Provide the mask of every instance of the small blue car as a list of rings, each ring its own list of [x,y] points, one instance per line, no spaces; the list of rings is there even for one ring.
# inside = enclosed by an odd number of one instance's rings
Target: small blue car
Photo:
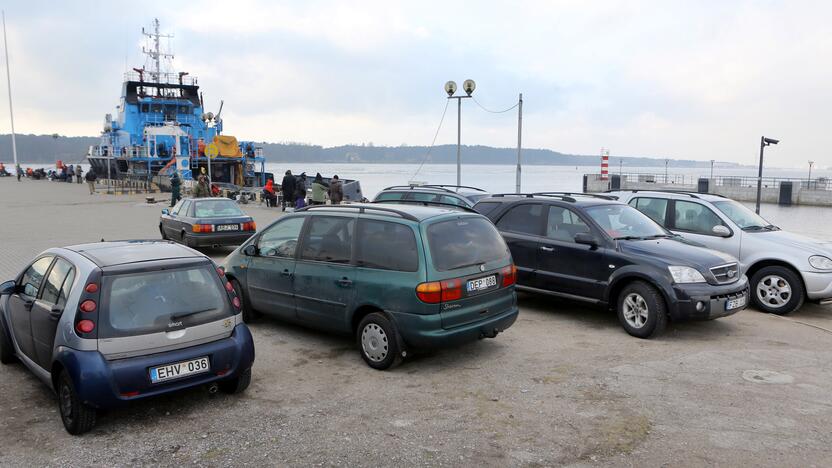
[[[19,360],[57,393],[61,417],[67,432],[78,435],[88,431],[95,425],[96,409],[112,408],[132,401],[206,384],[210,391],[242,392],[249,386],[255,353],[252,335],[242,319],[240,301],[224,274],[209,258],[189,248],[166,241],[120,241],[94,243],[47,250],[35,258],[16,279],[0,284],[0,360],[4,365]]]

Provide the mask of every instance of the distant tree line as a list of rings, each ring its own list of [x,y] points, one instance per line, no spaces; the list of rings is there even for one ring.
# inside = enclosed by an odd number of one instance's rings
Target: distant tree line
[[[370,143],[327,147],[306,143],[292,142],[270,143],[262,142],[267,162],[396,163],[420,163],[424,160],[428,163],[456,163],[456,145],[438,145],[428,152],[428,146],[377,146]],[[99,143],[99,137],[71,137],[56,135],[41,135],[22,134],[15,136],[19,160],[24,163],[53,163],[57,160],[73,163],[83,162],[89,147]],[[531,165],[599,165],[600,156],[566,154],[544,149],[523,149],[523,163]],[[465,145],[462,149],[463,164],[516,164],[516,148],[498,148],[478,145],[474,146]],[[623,158],[611,157],[610,170],[614,173],[617,169],[619,159],[625,159],[625,166],[635,167],[664,166],[666,159],[636,156]],[[0,135],[0,162],[12,162],[11,145],[11,135]],[[672,167],[706,167],[710,162],[687,160],[672,160]]]

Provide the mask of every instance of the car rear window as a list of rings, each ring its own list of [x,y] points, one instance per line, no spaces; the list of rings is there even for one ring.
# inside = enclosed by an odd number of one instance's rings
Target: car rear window
[[[427,230],[429,247],[433,261],[434,268],[439,271],[447,271],[509,257],[509,251],[504,241],[497,230],[489,220],[479,217],[467,216],[432,224]]]
[[[213,218],[220,217],[243,216],[244,214],[236,204],[235,202],[225,199],[226,200],[219,199],[217,200],[203,200],[195,202],[195,218]]]
[[[207,323],[234,315],[229,301],[216,272],[210,264],[180,268],[111,275],[105,275],[102,282],[102,306],[99,318],[99,338],[109,338],[140,335],[173,330]]]
[[[484,215],[487,215],[495,210],[500,204],[499,202],[479,202],[472,208],[477,212]]]

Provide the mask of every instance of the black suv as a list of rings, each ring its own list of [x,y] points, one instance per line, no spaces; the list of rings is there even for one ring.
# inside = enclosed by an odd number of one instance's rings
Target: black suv
[[[668,320],[708,320],[733,314],[745,308],[748,297],[748,280],[740,274],[737,260],[726,254],[692,245],[668,231],[634,208],[607,196],[558,192],[529,194],[498,194],[478,202],[473,209],[491,218],[507,242],[518,270],[517,289],[568,298],[616,309],[620,321],[625,330],[633,336],[647,338],[662,331]]]
[[[452,185],[433,184],[429,185],[411,185],[387,187],[377,194],[373,201],[375,203],[407,203],[451,207],[472,208],[478,200],[490,196],[486,191],[475,187]]]

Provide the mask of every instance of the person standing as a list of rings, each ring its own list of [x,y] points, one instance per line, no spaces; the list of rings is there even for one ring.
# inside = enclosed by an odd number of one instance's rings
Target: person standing
[[[194,198],[200,198],[209,197],[210,193],[207,184],[207,180],[205,175],[200,175],[193,193]]]
[[[296,180],[295,201],[295,208],[298,209],[302,208],[306,205],[305,201],[307,193],[307,189],[306,185],[307,177],[305,172],[300,175],[300,179]]]
[[[328,190],[328,185],[324,182],[320,173],[317,173],[314,180],[312,184],[312,188],[311,205],[321,205],[325,204],[326,200],[326,194]]]
[[[23,176],[23,171],[20,165],[18,163],[16,166],[17,177],[17,181],[20,182],[21,178],[22,174]]]
[[[330,182],[329,190],[330,200],[331,204],[336,205],[340,204],[343,200],[343,184],[338,175],[334,175]]]
[[[273,179],[268,179],[266,184],[264,188],[264,196],[266,203],[266,207],[276,207],[277,196],[274,189]]]
[[[66,182],[71,184],[73,180],[75,175],[74,168],[71,164],[67,168],[67,175]]]
[[[77,184],[81,184],[82,180],[82,172],[83,174],[82,168],[80,165],[76,165],[75,172],[76,178],[76,182]]]
[[[282,181],[281,187],[283,196],[282,211],[286,210],[287,205],[291,207],[296,199],[294,195],[296,190],[296,179],[294,175],[292,175],[291,170],[287,170]]]
[[[170,177],[171,189],[171,199],[170,206],[173,207],[181,198],[181,179],[180,179],[177,171],[174,171]]]
[[[95,193],[95,185],[97,177],[95,171],[91,169],[91,170],[87,172],[85,179],[87,181],[89,188],[90,195],[96,194]]]

